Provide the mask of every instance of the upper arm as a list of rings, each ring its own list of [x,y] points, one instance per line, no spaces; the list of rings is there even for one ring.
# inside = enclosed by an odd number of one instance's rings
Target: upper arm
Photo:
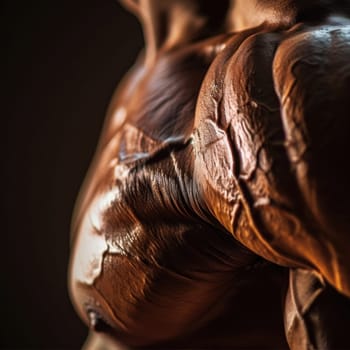
[[[296,183],[313,231],[311,235],[327,245],[328,253],[317,256],[316,266],[334,286],[346,294],[350,294],[350,279],[348,247],[350,246],[350,219],[348,214],[350,209],[348,199],[350,195],[350,169],[348,165],[348,153],[350,149],[349,135],[350,131],[350,26],[343,25],[339,26],[325,26],[299,34],[283,42],[276,53],[273,67],[276,90],[281,102],[281,116],[284,128],[286,149],[290,165],[295,175]]]
[[[296,264],[296,259],[288,254],[288,249],[285,238],[280,233],[281,222],[273,219],[282,216],[281,211],[291,207],[290,198],[293,189],[289,186],[292,175],[287,171],[288,161],[284,148],[284,134],[280,114],[279,100],[274,90],[272,64],[275,52],[281,40],[281,34],[259,32],[255,31],[245,31],[235,37],[225,50],[213,63],[203,84],[199,99],[195,122],[194,147],[196,156],[195,167],[195,178],[210,213],[215,216],[226,229],[232,233],[235,238],[257,254],[273,262],[286,265]]]
[[[208,209],[234,237],[255,253],[275,263],[291,267],[313,268],[319,271],[336,287],[344,293],[350,294],[349,262],[345,247],[349,246],[349,229],[347,198],[350,193],[348,179],[350,174],[343,163],[348,146],[350,100],[347,96],[349,89],[349,37],[347,28],[326,27],[308,32],[296,29],[296,34],[261,33],[248,35],[223,59],[218,58],[213,64],[202,87],[196,115],[194,139],[195,163],[195,177]],[[328,220],[328,227],[323,223]]]

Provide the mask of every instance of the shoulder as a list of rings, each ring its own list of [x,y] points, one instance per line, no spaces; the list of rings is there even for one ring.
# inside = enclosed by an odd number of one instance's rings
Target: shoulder
[[[288,82],[299,80],[305,73],[309,76],[317,77],[317,85],[322,80],[330,80],[335,78],[330,73],[336,74],[340,78],[348,73],[350,68],[350,62],[349,58],[350,52],[350,20],[344,19],[338,19],[320,26],[304,27],[299,30],[290,33],[280,44],[276,52],[273,64],[273,71],[277,93],[281,98],[288,86]],[[306,86],[305,80],[300,80],[300,85]]]

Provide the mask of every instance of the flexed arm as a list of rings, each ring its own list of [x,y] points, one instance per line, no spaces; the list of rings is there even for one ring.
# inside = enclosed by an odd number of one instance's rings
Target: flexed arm
[[[349,325],[350,295],[350,235],[349,214],[350,176],[345,154],[350,150],[349,136],[350,45],[349,27],[345,19],[341,23],[316,27],[297,26],[288,32],[274,32],[273,28],[264,26],[242,32],[231,40],[213,63],[202,86],[197,107],[193,144],[195,156],[194,178],[208,210],[236,239],[252,251],[270,261],[290,268],[290,280],[285,303],[285,331],[291,349],[324,349],[345,348],[349,346],[346,330]],[[341,317],[340,325],[335,326],[334,315]]]
[[[343,155],[349,147],[347,135],[350,131],[348,113],[349,101],[346,95],[349,90],[349,27],[345,26],[301,27],[287,33],[264,33],[264,28],[256,34],[246,31],[235,38],[214,62],[204,82],[198,104],[194,137],[194,146],[196,154],[195,176],[211,213],[241,242],[254,252],[273,262],[291,267],[311,268],[321,273],[333,286],[346,295],[350,295],[350,264],[348,251],[350,246],[349,208],[347,199],[349,194],[348,167]]]

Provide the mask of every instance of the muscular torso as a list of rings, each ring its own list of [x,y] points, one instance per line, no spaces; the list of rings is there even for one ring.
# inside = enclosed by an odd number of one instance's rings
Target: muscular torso
[[[315,209],[309,204],[308,181],[318,189],[311,163],[319,156],[309,155],[309,143],[316,137],[305,120],[295,120],[294,116],[304,117],[305,105],[297,106],[297,113],[291,113],[290,100],[306,97],[297,84],[304,77],[306,87],[310,82],[303,74],[303,66],[317,65],[313,78],[318,80],[324,68],[336,69],[350,57],[350,27],[343,18],[340,23],[310,27],[298,25],[285,31],[263,26],[194,43],[175,50],[160,52],[153,65],[147,67],[141,58],[121,85],[113,101],[100,143],[75,215],[74,232],[74,257],[71,264],[72,294],[81,317],[100,331],[129,346],[215,348],[287,348],[283,326],[284,302],[288,285],[288,268],[313,269],[345,294],[350,295],[349,272],[349,261],[329,268],[329,260],[334,249],[344,261],[348,258],[342,244],[347,241],[347,222],[340,223],[340,238],[333,239],[326,223],[320,222],[318,214],[325,208]],[[349,86],[350,64],[342,72],[344,81],[339,83],[339,91]],[[335,45],[341,52],[340,56],[328,58]],[[328,53],[319,59],[317,49]]]

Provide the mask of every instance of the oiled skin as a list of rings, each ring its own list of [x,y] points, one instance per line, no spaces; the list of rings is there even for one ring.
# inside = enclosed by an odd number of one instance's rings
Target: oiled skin
[[[350,346],[346,331],[350,326],[350,273],[349,172],[343,154],[350,150],[350,21],[343,15],[336,18],[320,12],[320,18],[306,23],[268,21],[268,15],[263,23],[209,38],[203,38],[201,18],[191,10],[181,12],[188,2],[171,0],[170,13],[180,12],[183,20],[173,33],[169,18],[168,37],[157,36],[158,11],[164,2],[127,2],[145,23],[147,48],[119,88],[112,103],[96,155],[76,210],[73,232],[73,250],[70,273],[71,293],[79,315],[93,330],[109,336],[107,348],[117,348],[117,342],[129,347],[165,348],[294,349],[338,349]]]

